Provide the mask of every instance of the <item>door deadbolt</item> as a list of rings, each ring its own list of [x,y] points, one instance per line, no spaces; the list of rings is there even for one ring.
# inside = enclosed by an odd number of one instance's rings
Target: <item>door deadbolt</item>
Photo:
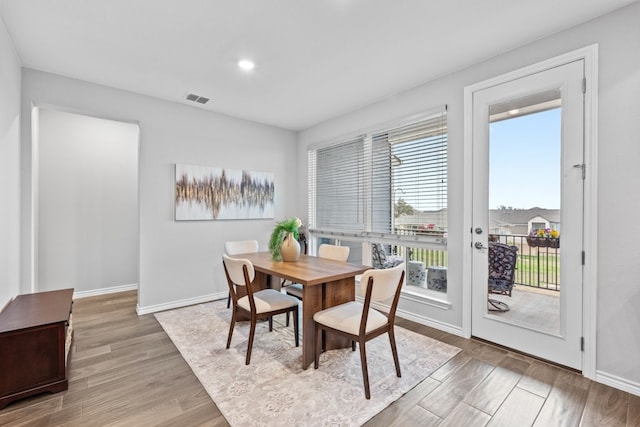
[[[475,233],[478,234],[482,234],[483,230],[479,227],[478,226],[475,230]]]

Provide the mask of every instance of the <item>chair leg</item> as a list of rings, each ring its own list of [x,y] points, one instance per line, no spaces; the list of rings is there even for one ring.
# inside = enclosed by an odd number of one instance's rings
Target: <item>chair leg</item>
[[[294,325],[295,345],[297,347],[299,347],[299,333],[298,312],[298,308],[297,305],[293,312],[294,320],[293,318]],[[289,317],[289,312],[287,312],[287,322]]]
[[[251,321],[250,332],[247,350],[246,361],[245,365],[249,365],[251,356],[252,349],[254,338],[256,327],[256,319],[252,317]]]
[[[370,399],[370,392],[368,374],[367,360],[366,357],[365,341],[361,340],[359,343],[363,378],[364,383],[365,395],[366,399]]]
[[[235,313],[236,315],[235,308],[232,313],[232,317],[230,322],[230,326],[226,348],[229,349],[236,320],[235,317]]]
[[[314,330],[315,334],[314,347],[314,369],[318,369],[319,365],[319,357],[322,345],[322,330],[318,324],[316,322]]]
[[[487,307],[489,311],[500,312],[505,312],[510,310],[510,309],[509,305],[504,302],[494,299],[488,298],[488,307]]]
[[[268,320],[269,322],[269,332],[272,332],[273,328],[273,316],[270,316]]]
[[[289,327],[290,321],[289,322],[290,313],[288,312],[286,312],[286,327]]]
[[[389,331],[388,333],[392,351],[393,356],[397,375],[399,377],[401,377],[401,371],[399,361],[396,344],[393,326]]]
[[[231,297],[230,293],[228,293],[227,304],[227,308],[230,308]]]

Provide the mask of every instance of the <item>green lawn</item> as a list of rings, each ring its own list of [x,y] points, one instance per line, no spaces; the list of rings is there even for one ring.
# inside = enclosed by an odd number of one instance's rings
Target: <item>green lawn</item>
[[[560,258],[559,254],[541,252],[539,256],[533,255],[526,255],[519,253],[517,259],[515,283],[523,285],[548,289],[558,290],[560,285]],[[444,266],[448,266],[447,251],[432,250],[419,248],[413,248],[411,259],[421,261],[427,266],[432,266],[437,265]],[[404,247],[400,247],[399,255],[404,255],[403,251]]]
[[[516,269],[516,284],[522,284],[537,287],[556,289],[560,286],[560,255],[550,254],[542,256],[522,255],[519,254]]]

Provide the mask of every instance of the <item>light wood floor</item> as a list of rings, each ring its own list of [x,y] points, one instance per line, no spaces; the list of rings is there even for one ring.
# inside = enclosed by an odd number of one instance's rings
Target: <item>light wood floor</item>
[[[75,348],[71,357],[69,390],[58,394],[45,394],[13,403],[0,411],[0,426],[108,426],[224,426],[228,424],[155,319],[153,315],[137,316],[135,312],[136,292],[126,292],[75,300],[74,307]],[[640,426],[640,397],[592,382],[575,373],[475,340],[469,340],[400,319],[398,323],[407,328],[462,348],[459,354],[404,396],[368,422],[366,426],[481,426],[485,425],[506,426]]]

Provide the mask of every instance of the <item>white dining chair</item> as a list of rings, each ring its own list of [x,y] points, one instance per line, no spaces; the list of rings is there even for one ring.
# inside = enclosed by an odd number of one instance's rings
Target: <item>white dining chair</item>
[[[243,240],[241,241],[226,241],[224,245],[225,251],[226,254],[232,256],[245,253],[255,253],[259,251],[259,245],[257,240]],[[227,302],[227,308],[230,308],[231,296],[229,292]]]
[[[292,312],[294,317],[294,330],[295,346],[299,346],[298,310],[299,302],[296,298],[286,295],[274,289],[265,289],[254,292],[253,287],[253,282],[255,278],[255,270],[250,260],[233,258],[223,254],[223,262],[233,306],[226,348],[230,348],[234,328],[239,315],[250,319],[250,329],[245,364],[249,366],[257,321],[263,319],[268,319],[270,332],[273,328],[273,315]],[[246,295],[239,297],[236,291],[240,287],[246,287]]]
[[[322,331],[328,334],[337,334],[350,339],[352,343],[352,348],[355,352],[355,342],[359,344],[365,395],[366,399],[370,399],[370,392],[365,343],[378,336],[387,333],[389,338],[397,376],[401,378],[401,372],[394,333],[395,315],[405,274],[405,265],[402,263],[393,268],[368,270],[362,275],[360,285],[364,296],[364,303],[353,301],[348,302],[314,313],[315,337],[315,357],[314,368],[317,369],[319,365],[319,357],[322,345]],[[393,298],[387,315],[370,307],[372,301],[380,302]]]

